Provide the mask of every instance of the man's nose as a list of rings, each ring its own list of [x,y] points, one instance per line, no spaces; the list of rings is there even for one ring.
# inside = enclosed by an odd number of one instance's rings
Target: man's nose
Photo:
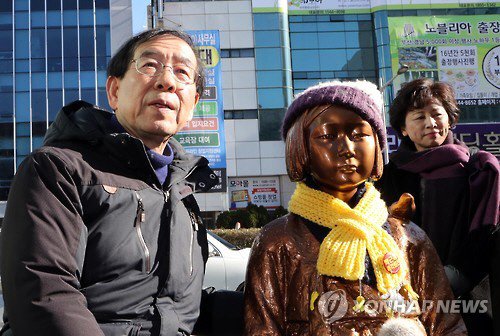
[[[158,76],[156,78],[155,88],[159,90],[163,90],[173,92],[175,92],[177,87],[178,83],[174,77],[171,67],[165,66],[162,73]]]

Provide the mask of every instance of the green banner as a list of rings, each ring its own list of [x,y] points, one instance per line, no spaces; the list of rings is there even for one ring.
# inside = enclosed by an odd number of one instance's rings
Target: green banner
[[[407,65],[409,70],[394,80],[394,89],[396,94],[402,83],[421,77],[428,77],[447,82],[454,88],[457,100],[460,105],[500,105],[500,21],[498,15],[477,15],[475,16],[441,16],[419,17],[389,17],[390,46],[392,69],[395,74],[402,63]]]
[[[195,117],[212,116],[218,116],[217,101],[200,101],[196,106],[194,111],[194,115]]]
[[[177,134],[173,137],[177,140],[185,147],[197,147],[201,146],[206,147],[215,147],[219,146],[220,142],[218,133],[192,133],[188,134]]]

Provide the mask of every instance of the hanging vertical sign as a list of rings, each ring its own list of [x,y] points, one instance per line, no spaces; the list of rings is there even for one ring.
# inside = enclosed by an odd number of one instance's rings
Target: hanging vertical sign
[[[197,155],[206,157],[209,161],[209,165],[219,177],[219,184],[212,188],[209,192],[227,192],[226,156],[224,130],[224,119],[221,78],[222,74],[220,58],[220,38],[218,30],[195,30],[197,31],[186,31],[191,37],[202,61],[205,67],[205,87],[202,95],[194,111],[193,119],[187,123],[185,127],[175,137],[183,146],[187,151]]]

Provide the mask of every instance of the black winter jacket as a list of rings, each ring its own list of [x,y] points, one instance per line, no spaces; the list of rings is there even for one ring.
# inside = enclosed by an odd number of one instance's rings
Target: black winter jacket
[[[56,336],[183,335],[190,333],[198,316],[205,262],[208,256],[206,234],[193,193],[208,190],[218,181],[206,159],[187,154],[173,138],[169,142],[174,151],[174,159],[169,168],[169,178],[163,189],[159,184],[142,141],[125,133],[111,133],[109,128],[111,113],[81,101],[77,101],[63,108],[46,134],[44,146],[36,150],[21,163],[11,188],[2,230],[2,260],[1,265],[7,326],[15,336],[44,335]]]

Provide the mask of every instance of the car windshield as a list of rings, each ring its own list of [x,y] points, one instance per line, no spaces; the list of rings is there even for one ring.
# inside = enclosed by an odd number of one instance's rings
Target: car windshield
[[[211,236],[225,246],[229,249],[234,250],[238,250],[240,249],[236,246],[227,241],[215,234],[210,231],[207,231],[210,236]]]

